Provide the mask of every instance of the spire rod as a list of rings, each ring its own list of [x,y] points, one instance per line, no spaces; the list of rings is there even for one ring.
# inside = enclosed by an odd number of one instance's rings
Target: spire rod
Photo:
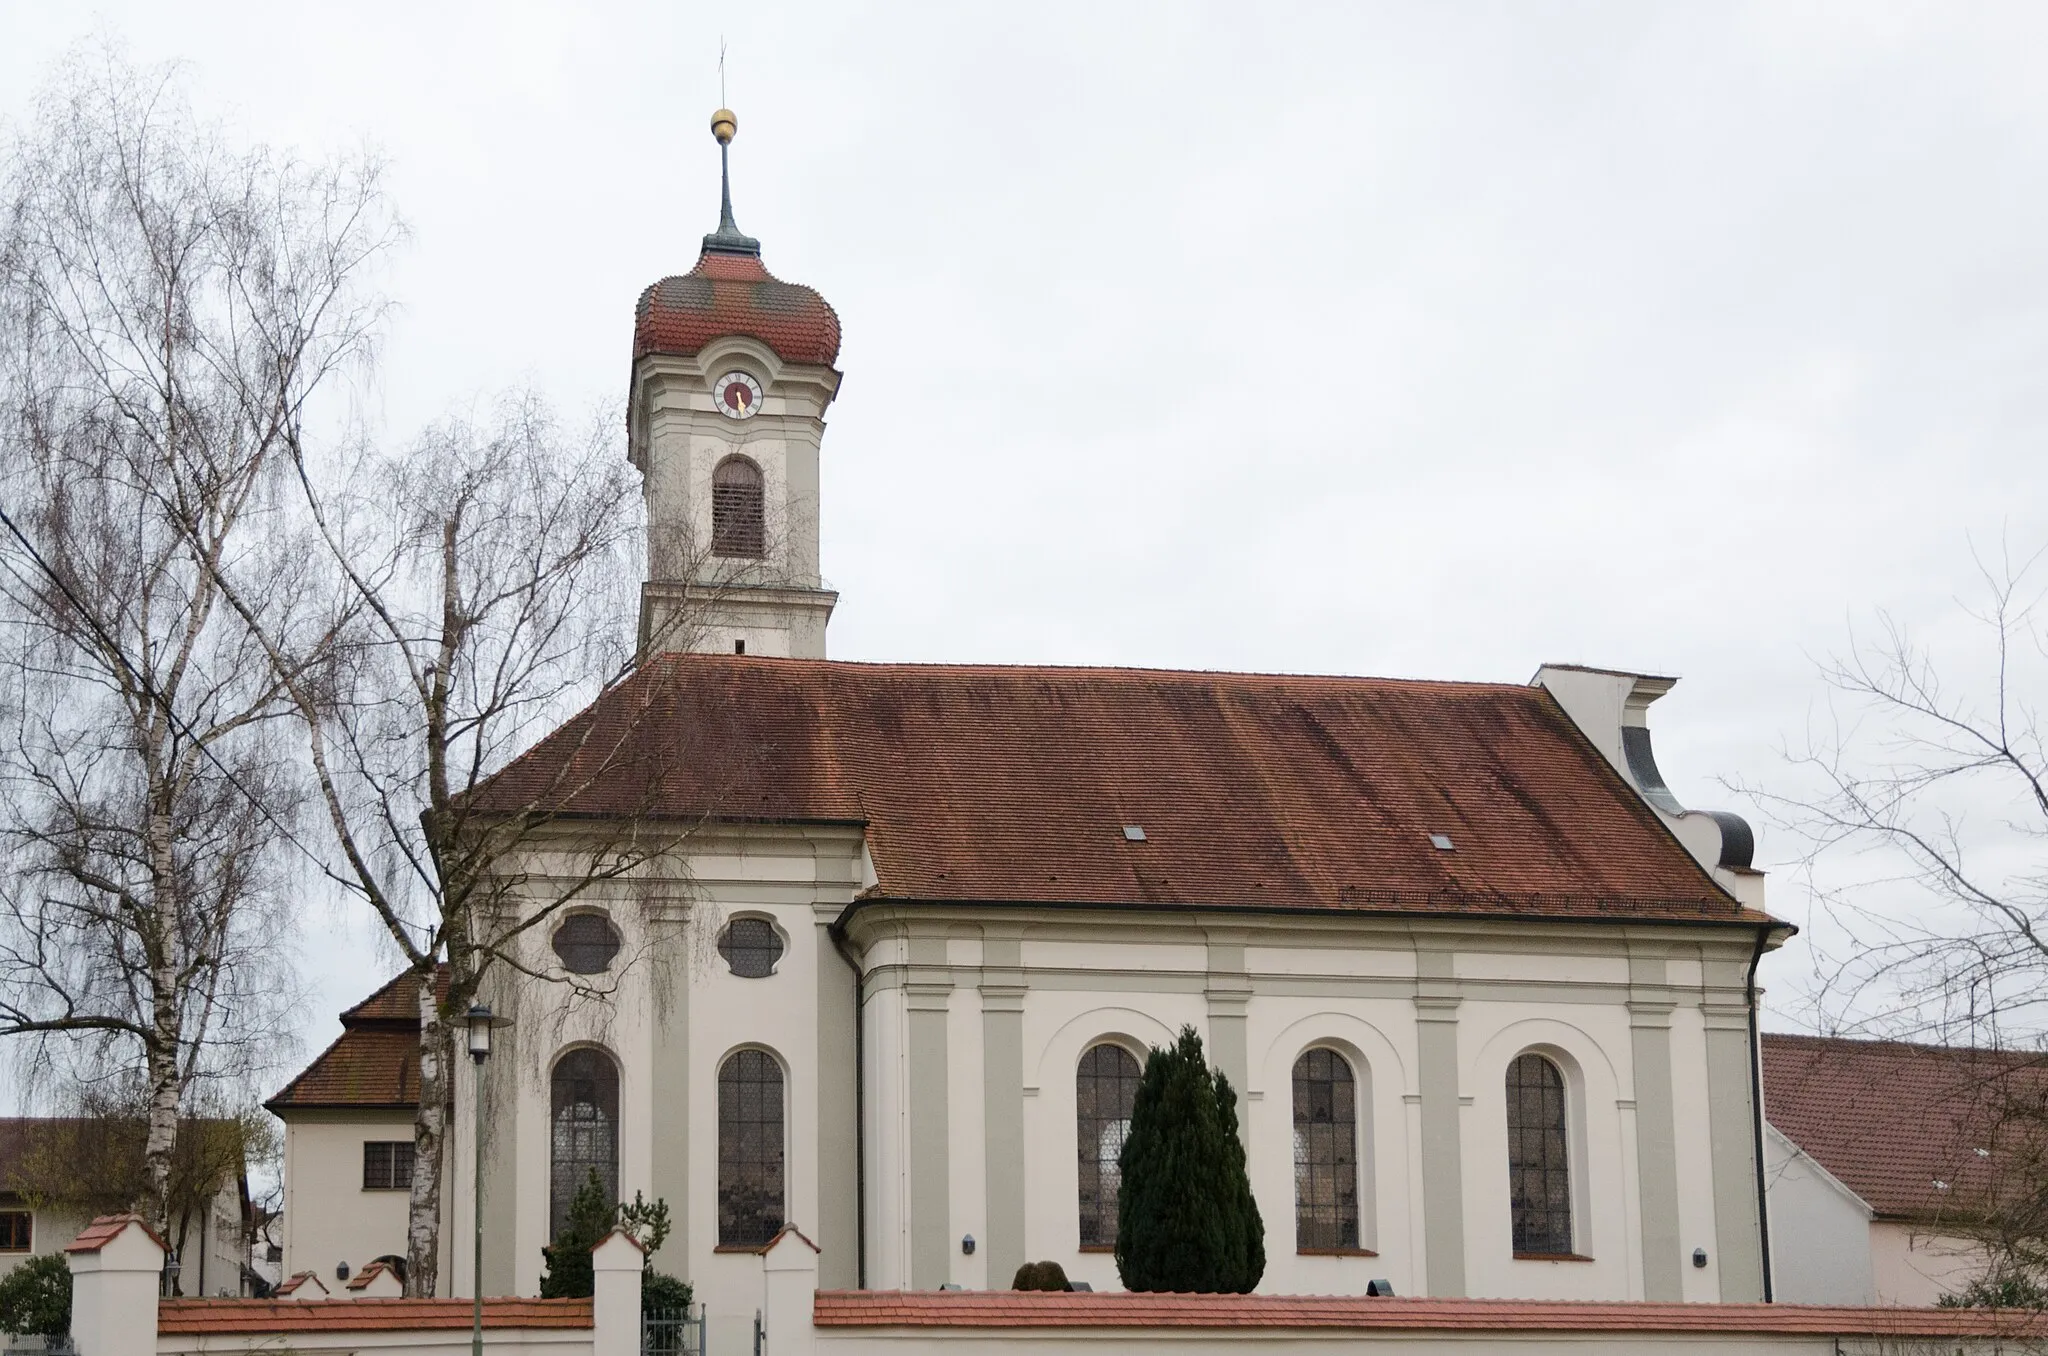
[[[720,147],[721,163],[721,213],[718,231],[703,238],[703,248],[705,252],[759,257],[760,251],[759,240],[742,234],[734,221],[731,199],[729,165],[729,145],[737,129],[736,117],[729,109],[721,108],[712,115],[711,130]]]

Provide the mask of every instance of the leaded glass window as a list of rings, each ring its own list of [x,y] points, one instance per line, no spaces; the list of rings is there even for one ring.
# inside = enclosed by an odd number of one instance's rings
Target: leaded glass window
[[[1077,1069],[1077,1119],[1079,1238],[1082,1247],[1114,1247],[1117,1235],[1120,1177],[1120,1155],[1129,1127],[1141,1071],[1135,1058],[1121,1046],[1104,1043],[1085,1051]]]
[[[570,1203],[594,1171],[609,1200],[618,1198],[619,1074],[615,1062],[603,1051],[587,1048],[571,1051],[556,1063],[551,1082],[550,1242],[566,1222]]]
[[[551,945],[566,971],[579,974],[601,973],[608,969],[621,947],[621,939],[616,929],[604,916],[592,913],[570,915],[554,933]]]
[[[1293,1123],[1298,1251],[1355,1250],[1361,1248],[1357,1161],[1358,1128],[1356,1084],[1350,1064],[1333,1050],[1318,1048],[1305,1051],[1293,1065]]]
[[[759,1050],[738,1050],[720,1068],[718,1090],[718,1246],[749,1247],[767,1244],[785,1223],[784,1081],[781,1067],[771,1055]]]
[[[1527,1053],[1518,1056],[1508,1068],[1506,1085],[1513,1248],[1516,1254],[1564,1256],[1574,1253],[1565,1080],[1557,1065],[1541,1054]]]
[[[734,975],[749,978],[758,978],[770,976],[784,951],[782,939],[768,919],[743,917],[732,920],[720,934],[717,945],[720,954]]]

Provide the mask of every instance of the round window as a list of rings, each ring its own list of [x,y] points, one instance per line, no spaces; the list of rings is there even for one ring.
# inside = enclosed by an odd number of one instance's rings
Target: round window
[[[741,918],[731,921],[720,935],[718,949],[734,975],[747,978],[757,978],[771,975],[784,950],[782,940],[768,920],[757,918]]]
[[[597,914],[577,914],[568,917],[554,933],[552,945],[565,970],[580,974],[601,973],[609,968],[621,947],[620,935],[606,918]]]

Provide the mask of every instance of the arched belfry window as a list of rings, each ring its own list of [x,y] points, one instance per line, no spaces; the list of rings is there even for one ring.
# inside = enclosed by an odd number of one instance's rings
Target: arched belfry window
[[[1335,1051],[1318,1047],[1302,1053],[1292,1070],[1293,1138],[1296,1190],[1297,1248],[1301,1251],[1347,1251],[1361,1248],[1358,1179],[1358,1135],[1356,1082],[1349,1062]]]
[[[1129,1127],[1141,1072],[1135,1057],[1119,1045],[1106,1043],[1093,1046],[1082,1055],[1076,1074],[1077,1113],[1079,1240],[1081,1247],[1113,1247],[1116,1243],[1119,1205],[1120,1155]]]
[[[1550,1059],[1538,1053],[1524,1053],[1511,1062],[1506,1077],[1507,1119],[1513,1248],[1515,1254],[1563,1256],[1574,1253],[1569,1157],[1570,1153],[1565,1080],[1560,1068]]]
[[[746,457],[735,455],[722,460],[714,470],[712,479],[713,553],[718,556],[759,558],[765,554],[765,512],[763,475],[758,465]]]
[[[550,1242],[566,1222],[572,1199],[594,1171],[610,1201],[618,1198],[619,1073],[615,1062],[601,1050],[586,1048],[572,1051],[556,1063],[551,1082]]]
[[[776,1059],[762,1050],[735,1051],[720,1068],[718,1084],[718,1246],[755,1247],[770,1242],[785,1222],[785,1114],[783,1073]]]

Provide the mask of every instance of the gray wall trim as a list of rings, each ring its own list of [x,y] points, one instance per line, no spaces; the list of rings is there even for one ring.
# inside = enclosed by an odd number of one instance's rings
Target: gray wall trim
[[[1238,1098],[1236,1113],[1241,1137],[1249,1155],[1247,1011],[1254,987],[1246,969],[1242,934],[1211,931],[1208,940],[1208,969],[1203,981],[1210,1035],[1210,1060],[1225,1074]]]
[[[936,1289],[950,1280],[951,1250],[947,1009],[952,989],[950,982],[922,979],[906,987],[907,1024],[907,1091],[912,1289]],[[918,939],[911,942],[912,964],[922,975],[943,975],[944,939]]]
[[[1026,967],[1023,971],[1031,988],[1047,991],[1087,992],[1110,989],[1139,993],[1209,994],[1215,986],[1207,973],[1128,970],[1112,968],[1051,970]],[[1622,982],[1463,979],[1446,981],[1455,995],[1473,1000],[1557,1004],[1611,1005],[1625,997],[1630,987]],[[1251,974],[1247,996],[1406,1000],[1414,996],[1414,979],[1378,976],[1332,977]],[[897,989],[913,981],[901,964],[871,969],[868,989],[871,994]],[[983,982],[979,971],[971,968],[950,969],[951,982],[960,987],[974,987]]]
[[[1679,1303],[1683,1298],[1678,1176],[1671,1038],[1672,997],[1664,985],[1667,969],[1663,956],[1632,957],[1630,1014],[1640,1219],[1640,1239],[1645,1299]]]
[[[675,1097],[669,1114],[652,1115],[650,1195],[667,1201],[676,1228],[657,1265],[664,1271],[679,1272],[686,1267],[694,1245],[710,1246],[716,1242],[715,1210],[692,1238],[694,1219],[689,1200],[689,1106],[693,1100],[689,1053],[689,965],[680,962],[654,971],[653,1019],[650,1103]],[[680,955],[687,939],[678,931],[666,930],[665,940]]]
[[[1761,1244],[1757,1209],[1750,1069],[1751,1055],[1746,1008],[1708,1007],[1705,1037],[1715,1221],[1721,1301],[1754,1302],[1763,1299]]]
[[[984,1227],[988,1285],[992,1288],[1007,1286],[1025,1260],[1025,1156],[1023,1094],[1023,973],[1016,968],[1020,949],[1016,935],[984,938],[984,977],[981,983],[985,1144],[984,1177],[986,1198]]]
[[[858,1284],[858,1190],[857,1081],[853,972],[831,939],[828,930],[837,913],[829,907],[819,907],[814,914],[817,958],[817,1162],[819,1285],[823,1288],[852,1288]]]
[[[1457,1012],[1461,999],[1451,992],[1452,957],[1446,952],[1418,952],[1418,984],[1413,998],[1416,1008],[1421,1131],[1421,1157],[1427,1294],[1434,1297],[1463,1297],[1466,1288]]]

